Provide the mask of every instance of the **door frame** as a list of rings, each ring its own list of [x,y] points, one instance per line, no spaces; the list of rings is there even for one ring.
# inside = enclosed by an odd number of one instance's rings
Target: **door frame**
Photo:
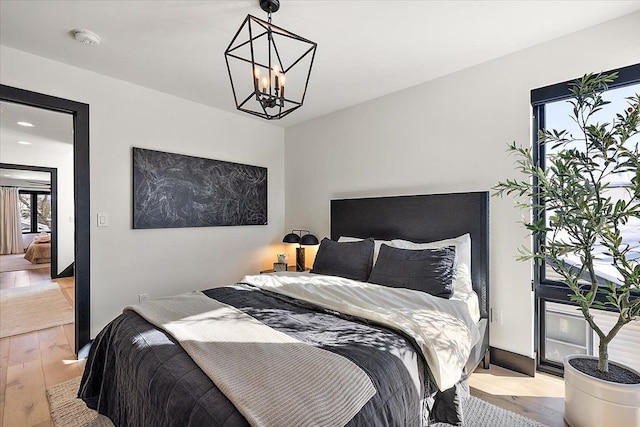
[[[89,105],[87,104],[0,84],[0,100],[69,114],[73,116],[74,192],[75,244],[75,335],[74,352],[80,356],[84,349],[90,342],[90,199],[90,168],[89,145]]]
[[[57,239],[58,233],[57,196],[57,168],[45,167],[30,165],[16,164],[0,163],[0,168],[5,169],[21,170],[45,172],[50,174],[50,184],[51,188],[50,192],[51,202],[51,221],[52,225],[50,233],[51,237],[51,278],[58,278],[58,255],[57,257],[58,250]]]

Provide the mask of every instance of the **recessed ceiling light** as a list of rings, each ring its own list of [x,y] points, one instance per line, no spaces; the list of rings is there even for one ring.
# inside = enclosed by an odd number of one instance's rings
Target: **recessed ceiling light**
[[[21,121],[17,122],[18,125],[26,127],[33,127],[35,126],[31,123],[23,121]]]
[[[23,141],[18,141],[18,144],[26,145],[30,145],[32,144],[31,142]]]

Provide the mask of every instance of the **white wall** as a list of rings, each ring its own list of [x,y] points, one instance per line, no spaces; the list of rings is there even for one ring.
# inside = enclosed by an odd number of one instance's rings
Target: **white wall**
[[[92,338],[109,321],[121,312],[123,307],[138,301],[138,294],[147,293],[152,297],[229,284],[269,266],[282,249],[281,241],[284,229],[284,130],[265,123],[219,110],[2,46],[0,50],[0,83],[90,104],[90,160],[92,225],[91,230],[91,331]],[[132,230],[132,172],[131,148],[139,147],[268,167],[268,226],[259,226]],[[109,214],[109,227],[96,228],[97,212]]]
[[[320,238],[330,234],[329,199],[336,198],[490,190],[498,181],[514,176],[512,160],[506,154],[507,144],[514,140],[523,145],[531,144],[530,90],[536,88],[578,77],[587,72],[608,70],[640,61],[639,32],[640,12],[619,19],[399,92],[286,129],[285,142],[287,228],[308,228]],[[531,271],[529,264],[513,260],[519,246],[530,244],[527,234],[518,222],[521,216],[510,200],[491,198],[491,275],[490,305],[504,312],[503,325],[492,323],[491,346],[534,357],[533,334],[534,306],[530,283]]]

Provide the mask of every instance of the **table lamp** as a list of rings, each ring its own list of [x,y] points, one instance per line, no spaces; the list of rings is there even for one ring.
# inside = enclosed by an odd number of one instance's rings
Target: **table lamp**
[[[305,248],[302,246],[313,245],[318,245],[319,243],[317,237],[311,234],[309,230],[292,230],[292,232],[284,236],[283,243],[294,243],[299,245],[296,249],[296,271],[305,271],[306,266],[305,263]]]

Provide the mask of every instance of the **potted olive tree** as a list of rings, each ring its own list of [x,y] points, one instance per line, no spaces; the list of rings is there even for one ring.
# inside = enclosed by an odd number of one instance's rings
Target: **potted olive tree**
[[[638,320],[640,313],[640,243],[637,236],[640,229],[640,159],[638,142],[640,115],[638,94],[627,99],[627,105],[607,123],[597,123],[593,116],[609,103],[602,95],[618,75],[614,74],[589,74],[570,84],[572,113],[571,117],[579,130],[572,133],[566,130],[541,130],[537,138],[547,151],[545,169],[535,163],[530,149],[511,144],[507,150],[516,157],[516,169],[521,173],[520,177],[497,183],[494,196],[516,195],[516,205],[525,210],[545,213],[523,223],[537,241],[533,251],[522,249],[519,259],[543,261],[555,271],[570,290],[570,298],[599,339],[598,357],[575,355],[565,358],[565,419],[573,427],[596,426],[640,426],[640,373],[608,360],[608,345],[623,326]],[[618,317],[615,325],[607,332],[596,323],[595,309],[615,311]],[[603,262],[613,269],[614,275],[604,279],[597,269]],[[612,185],[625,181],[625,186]]]

